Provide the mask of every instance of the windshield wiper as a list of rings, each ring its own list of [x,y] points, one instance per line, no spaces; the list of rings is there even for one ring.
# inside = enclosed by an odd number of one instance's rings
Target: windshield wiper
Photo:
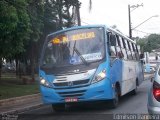
[[[84,64],[89,65],[89,64],[81,54],[77,49],[75,46],[73,49],[76,53],[81,59]]]

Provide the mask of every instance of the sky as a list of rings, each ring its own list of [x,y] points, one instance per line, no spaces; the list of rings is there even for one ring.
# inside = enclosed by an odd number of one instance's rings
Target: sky
[[[111,26],[116,25],[119,30],[123,33],[128,36],[129,35],[129,31],[128,12],[128,5],[133,6],[138,4],[141,5],[143,4],[143,6],[139,6],[138,8],[130,8],[131,12],[131,18],[132,28],[135,28],[132,32],[134,38],[135,37],[144,37],[154,33],[160,34],[160,0],[92,0],[92,9],[90,13],[89,10],[89,0],[80,0],[81,4],[80,12],[82,25],[90,24],[88,25],[97,24],[103,24],[109,26]],[[136,28],[135,27],[139,25],[140,23],[141,24],[140,26]]]

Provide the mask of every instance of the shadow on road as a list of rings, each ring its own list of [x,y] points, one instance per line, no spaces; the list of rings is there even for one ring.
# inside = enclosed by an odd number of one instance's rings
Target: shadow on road
[[[26,113],[19,115],[19,119],[22,120],[44,120],[42,119],[49,120],[54,120],[52,119],[59,120],[91,120],[95,120],[99,119],[101,120],[103,119],[108,120],[112,120],[114,117],[114,109],[112,109],[108,107],[109,103],[107,102],[102,101],[102,102],[95,103],[81,104],[77,105],[67,106],[66,110],[63,112],[54,112],[51,107],[47,107],[48,112],[45,111],[45,107],[44,109],[44,113],[42,109],[41,112],[35,112],[35,113],[31,111],[31,112]],[[118,108],[124,105],[129,100],[134,98],[134,96],[130,94],[128,94],[120,98],[120,102]],[[138,94],[142,94],[139,92],[138,92]]]

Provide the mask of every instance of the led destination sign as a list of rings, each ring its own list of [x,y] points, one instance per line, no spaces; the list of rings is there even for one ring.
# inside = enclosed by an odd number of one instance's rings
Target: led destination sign
[[[61,35],[53,39],[52,42],[54,44],[67,43],[65,42],[80,40],[87,40],[85,39],[92,40],[90,39],[95,38],[95,32],[86,32],[84,33],[74,34],[66,36],[67,35]]]

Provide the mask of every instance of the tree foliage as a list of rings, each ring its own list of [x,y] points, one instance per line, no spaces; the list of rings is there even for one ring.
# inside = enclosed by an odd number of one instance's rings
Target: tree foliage
[[[1,44],[0,51],[0,56],[3,57],[11,57],[20,52],[24,51],[24,42],[25,42],[29,39],[30,31],[31,31],[30,26],[30,20],[26,10],[27,6],[27,4],[25,0],[17,0],[15,1],[4,0],[0,1],[0,33],[1,31],[0,38],[0,46]]]
[[[16,60],[17,65],[16,65],[21,72],[20,65],[21,64],[25,64],[22,66],[30,66],[30,70],[33,76],[35,68],[38,62],[39,54],[40,51],[45,39],[46,35],[50,33],[54,32],[59,29],[64,29],[62,28],[70,27],[74,25],[74,21],[75,7],[80,7],[79,0],[1,0],[0,3],[0,33],[1,31],[0,38],[0,71],[1,73],[2,62],[2,58],[5,59],[11,59]]]
[[[151,52],[152,50],[160,48],[160,35],[158,34],[153,34],[149,35],[149,36],[138,40],[138,43],[141,47],[142,51],[147,52]]]

